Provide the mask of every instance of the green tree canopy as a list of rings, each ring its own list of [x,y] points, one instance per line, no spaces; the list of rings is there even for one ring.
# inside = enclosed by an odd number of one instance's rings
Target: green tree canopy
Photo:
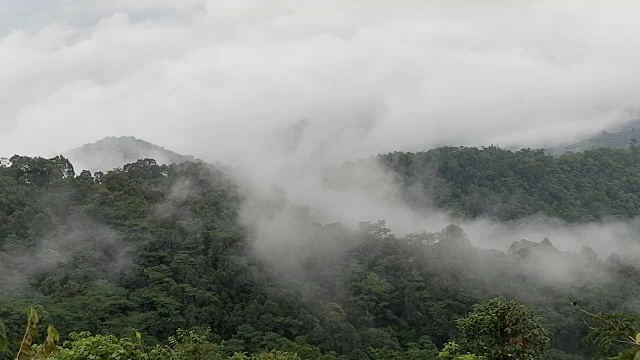
[[[483,356],[490,360],[502,360],[515,359],[519,360],[532,359],[539,359],[548,347],[549,341],[546,330],[540,325],[540,319],[526,306],[512,300],[493,299],[474,305],[472,312],[455,322],[465,341],[466,346],[473,352]]]

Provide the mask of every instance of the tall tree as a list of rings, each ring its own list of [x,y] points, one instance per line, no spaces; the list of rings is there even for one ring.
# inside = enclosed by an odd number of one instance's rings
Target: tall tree
[[[548,347],[549,341],[546,330],[540,325],[538,317],[526,306],[512,300],[493,299],[474,305],[472,312],[456,322],[468,348],[474,353],[484,356],[490,360],[512,360],[539,359]]]

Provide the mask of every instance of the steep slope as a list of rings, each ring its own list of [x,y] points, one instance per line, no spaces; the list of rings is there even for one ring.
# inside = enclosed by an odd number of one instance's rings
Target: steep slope
[[[133,163],[140,159],[150,158],[155,160],[159,164],[177,164],[189,161],[194,162],[200,162],[202,161],[193,157],[179,154],[143,140],[138,139],[134,137],[107,137],[103,139],[80,147],[69,151],[64,154],[73,164],[77,171],[85,169],[92,171],[108,171],[116,168],[120,168],[126,164]]]

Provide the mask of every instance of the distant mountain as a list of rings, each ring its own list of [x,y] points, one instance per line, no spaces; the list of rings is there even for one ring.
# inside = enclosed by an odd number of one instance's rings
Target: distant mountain
[[[126,164],[135,162],[140,159],[149,158],[155,159],[160,164],[182,163],[187,161],[196,162],[202,162],[202,160],[189,156],[179,154],[148,142],[134,137],[107,137],[96,142],[84,145],[78,148],[69,151],[64,154],[72,163],[77,172],[84,169],[92,171],[105,171],[124,166]]]
[[[553,154],[560,155],[567,152],[581,152],[585,150],[604,148],[609,148],[618,149],[629,148],[631,142],[635,140],[640,140],[640,120],[636,120],[620,128],[607,131],[608,130],[603,130],[600,134],[566,146],[549,149],[548,151]]]

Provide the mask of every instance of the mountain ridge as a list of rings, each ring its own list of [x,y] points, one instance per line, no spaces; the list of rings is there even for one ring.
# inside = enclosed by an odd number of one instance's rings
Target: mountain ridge
[[[185,162],[202,162],[204,161],[189,155],[183,155],[147,141],[131,136],[120,136],[122,137],[109,136],[92,143],[88,143],[74,149],[66,151],[63,155],[69,159],[79,170],[84,169],[92,171],[108,171],[145,158],[152,158],[159,164],[170,164],[174,163],[179,164]]]
[[[628,147],[635,141],[640,140],[640,120],[634,120],[620,127],[609,129],[604,129],[598,134],[590,137],[567,145],[554,147],[547,150],[554,155],[561,155],[570,152],[582,152],[586,150],[591,150],[601,148],[623,149]]]

